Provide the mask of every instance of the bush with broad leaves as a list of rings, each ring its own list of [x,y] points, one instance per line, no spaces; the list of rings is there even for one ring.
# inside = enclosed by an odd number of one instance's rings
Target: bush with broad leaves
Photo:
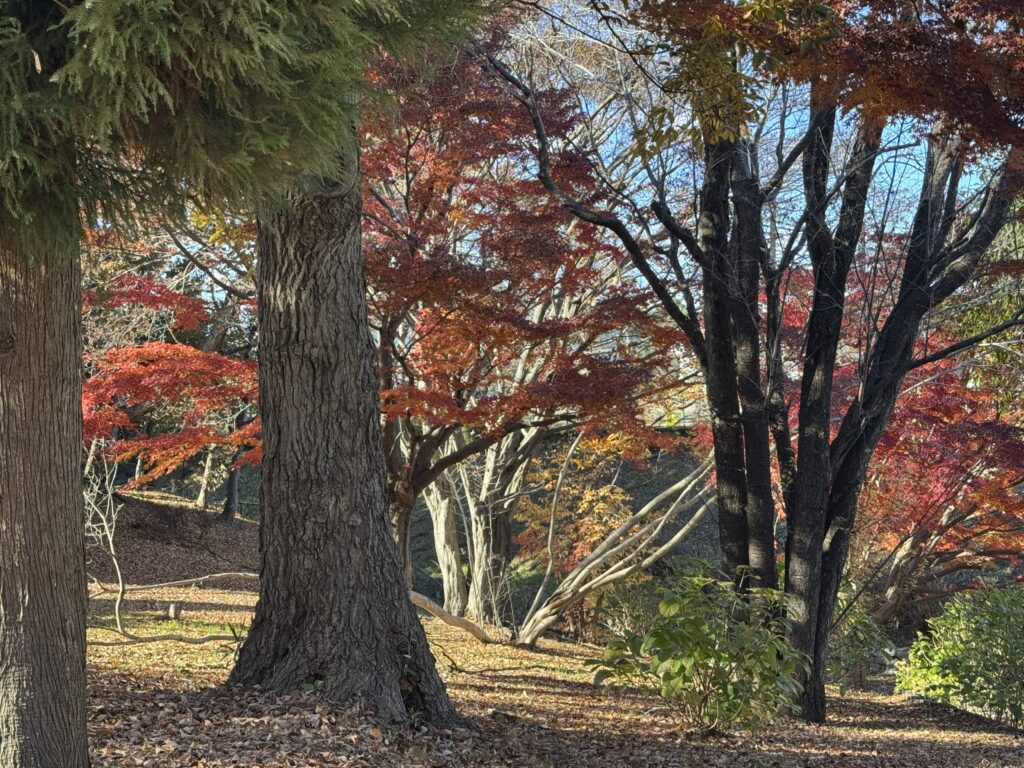
[[[774,590],[754,589],[738,594],[731,582],[719,578],[704,566],[694,574],[675,578],[672,586],[662,591],[657,615],[645,633],[625,633],[608,644],[603,659],[588,662],[597,670],[595,681],[637,687],[660,696],[675,712],[683,724],[701,733],[720,732],[735,728],[756,728],[792,710],[800,692],[799,673],[806,668],[806,659],[785,640],[787,625],[782,594]]]
[[[931,620],[929,634],[920,636],[911,648],[907,659],[899,665],[897,672],[897,688],[1019,726],[1024,723],[1024,588],[988,588],[960,594],[949,601],[941,615]]]

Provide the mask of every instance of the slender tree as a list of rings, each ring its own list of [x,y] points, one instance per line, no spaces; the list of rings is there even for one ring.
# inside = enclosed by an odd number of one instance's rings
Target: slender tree
[[[450,493],[466,462],[480,462],[484,479],[474,490],[464,489],[469,545],[469,602],[477,619],[495,620],[495,589],[513,552],[509,500],[524,460],[534,455],[549,432],[576,423],[600,423],[633,432],[643,429],[641,399],[669,384],[664,351],[678,343],[678,332],[651,318],[652,303],[641,288],[622,279],[623,254],[582,227],[526,171],[532,127],[527,115],[509,111],[503,89],[480,71],[472,58],[464,54],[423,76],[422,68],[387,61],[375,70],[375,82],[401,90],[397,102],[364,118],[365,251],[370,288],[370,315],[377,332],[392,520],[410,581],[409,523],[415,501],[446,472],[445,482],[428,497],[437,528],[453,531],[455,510]],[[451,606],[459,614],[468,606],[458,550],[437,552]],[[561,158],[561,181],[590,198],[600,187],[582,159],[567,151]],[[573,129],[566,93],[543,93],[554,135],[565,136]]]

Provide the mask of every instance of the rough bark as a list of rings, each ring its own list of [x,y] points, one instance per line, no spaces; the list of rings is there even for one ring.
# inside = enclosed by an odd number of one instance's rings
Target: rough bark
[[[254,621],[230,679],[232,683],[261,685],[282,692],[312,683],[333,700],[361,697],[391,721],[405,721],[413,711],[437,723],[455,716],[422,629],[408,595],[390,526],[374,351],[369,331],[360,243],[360,199],[355,152],[346,161],[350,176],[298,197],[289,209],[268,214],[259,221],[260,402],[264,452],[261,491],[261,591]]]
[[[85,720],[85,609],[84,518],[81,478],[80,283],[77,249],[71,246],[31,257],[0,246],[0,764],[5,768],[80,768],[88,765]]]

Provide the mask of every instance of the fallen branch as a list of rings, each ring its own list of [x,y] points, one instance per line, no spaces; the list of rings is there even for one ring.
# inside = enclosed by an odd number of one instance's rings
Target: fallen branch
[[[213,580],[217,580],[225,578],[258,578],[259,574],[252,572],[226,572],[224,573],[211,574],[194,578],[168,582],[142,585],[131,585],[124,588],[126,592],[137,592],[163,588],[167,588],[183,586],[196,585]],[[111,590],[102,589],[97,595]]]
[[[107,627],[91,625],[87,628],[106,631],[119,635],[124,639],[113,641],[90,640],[87,644],[93,646],[102,646],[107,647],[133,645],[160,642],[177,642],[196,645],[212,642],[237,642],[241,636],[233,634],[214,634],[195,637],[173,633],[169,634],[139,636]]]
[[[414,591],[409,591],[410,600],[415,606],[433,615],[449,625],[462,629],[484,644],[491,644],[495,642],[482,628],[467,619],[456,616],[425,596]],[[224,578],[258,578],[259,574],[252,572],[226,572],[183,580],[153,584],[128,586],[123,589],[128,592],[137,592],[155,589],[194,585]],[[212,635],[197,639],[179,635],[164,635],[144,637],[131,636],[126,633],[118,633],[125,635],[128,639],[116,642],[105,642],[95,641],[93,645],[127,645],[145,642],[176,641],[194,644],[218,640],[232,640],[234,636],[226,635]],[[92,627],[96,629],[109,629],[104,627]]]
[[[436,603],[423,595],[414,591],[410,591],[409,595],[412,602],[415,606],[430,613],[447,624],[462,629],[484,644],[490,644],[495,642],[481,627],[466,619],[452,614]]]

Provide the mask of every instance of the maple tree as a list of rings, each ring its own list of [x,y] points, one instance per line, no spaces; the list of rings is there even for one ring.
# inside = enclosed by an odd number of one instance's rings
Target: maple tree
[[[666,350],[679,339],[675,329],[660,327],[649,315],[649,301],[620,273],[621,254],[582,228],[523,171],[533,130],[526,116],[509,112],[502,90],[466,55],[427,74],[386,60],[375,74],[381,86],[399,93],[394,104],[364,119],[363,178],[366,229],[364,236],[372,321],[376,328],[392,518],[409,577],[408,526],[414,501],[445,472],[485,452],[503,465],[502,474],[511,479],[536,450],[547,433],[573,424],[608,429],[657,441],[643,414],[644,400],[670,384]],[[477,618],[493,620],[494,588],[511,556],[506,497],[516,492],[499,484],[487,489],[488,498],[472,506],[475,547],[468,588],[453,582],[465,577],[457,560],[447,571],[446,603],[461,614],[470,595]],[[597,185],[580,160],[568,152],[563,155],[562,181],[586,196],[596,194]],[[553,130],[563,135],[573,127],[566,95],[554,91],[543,98],[561,116]],[[450,516],[451,506],[430,505]],[[434,527],[451,525],[438,515]]]
[[[257,400],[256,362],[250,358],[253,345],[252,301],[246,297],[246,273],[234,274],[230,292],[224,288],[231,276],[211,274],[209,265],[196,263],[205,249],[195,245],[221,236],[207,218],[194,216],[173,231],[153,220],[141,237],[128,238],[115,231],[96,229],[88,231],[84,249],[83,308],[85,378],[83,389],[83,437],[91,455],[99,450],[117,463],[134,459],[140,464],[131,486],[143,485],[182,467],[197,455],[216,450],[229,458],[229,476],[237,477],[237,465],[258,461],[258,424],[247,417]],[[220,248],[215,265],[232,259],[244,249],[236,233],[234,245]]]
[[[526,119],[508,120],[502,91],[464,58],[433,74],[423,85],[395,62],[384,61],[376,78],[398,94],[397,101],[364,118],[363,185],[367,205],[364,236],[372,323],[376,326],[393,526],[410,575],[407,536],[413,502],[443,474],[483,453],[503,466],[504,483],[484,483],[470,506],[470,568],[463,569],[452,504],[430,503],[436,530],[451,530],[447,540],[438,539],[438,562],[446,563],[445,602],[453,614],[471,610],[479,619],[497,620],[496,589],[511,558],[510,517],[523,472],[547,434],[573,426],[618,433],[627,453],[642,455],[649,444],[667,444],[671,439],[649,427],[652,404],[663,402],[678,381],[666,351],[680,342],[679,332],[652,319],[648,299],[619,272],[623,256],[599,241],[573,233],[569,216],[519,169],[529,150],[530,124]],[[110,450],[118,460],[144,456],[149,469],[135,480],[141,484],[166,473],[204,450],[252,446],[261,428],[258,419],[237,431],[231,415],[255,399],[255,366],[235,364],[214,352],[153,344],[99,355],[86,387],[88,419],[131,428],[124,411],[142,408],[150,418],[162,412],[171,431],[120,439]],[[106,302],[109,309],[132,303],[172,310],[188,298],[154,286],[146,296],[118,291],[115,284]],[[208,286],[219,259],[211,252],[189,269]],[[244,252],[244,231],[235,248]]]
[[[967,372],[950,371],[903,397],[894,414],[892,423],[879,443],[860,502],[861,512],[855,537],[856,559],[863,559],[867,579],[874,575],[877,583],[869,586],[880,595],[871,611],[880,623],[895,619],[909,602],[932,601],[973,586],[999,584],[1018,578],[1024,554],[1024,502],[1019,493],[1024,446],[1024,431],[997,413],[998,393],[972,385]]]
[[[907,373],[1019,324],[1016,312],[962,343],[923,352],[918,342],[940,320],[938,309],[975,277],[996,236],[1005,225],[1020,185],[1019,161],[1024,143],[1024,80],[1020,74],[1024,19],[1019,5],[1001,0],[961,2],[712,0],[690,3],[644,0],[614,10],[609,3],[589,4],[591,36],[641,72],[626,85],[605,85],[604,96],[625,103],[623,126],[636,138],[630,160],[639,180],[621,188],[614,206],[593,206],[557,180],[557,141],[548,135],[534,87],[498,57],[484,53],[487,63],[532,118],[539,143],[538,178],[569,211],[617,239],[669,316],[686,335],[705,379],[714,445],[722,563],[734,574],[748,567],[761,585],[774,585],[776,501],[785,510],[785,590],[790,594],[791,640],[812,662],[801,701],[804,718],[823,721],[825,661],[833,614],[868,464],[887,427]],[[866,306],[869,294],[851,295],[856,274],[874,274],[881,261],[891,266],[890,300],[873,304],[855,360],[845,362],[844,328],[850,307]],[[794,270],[810,276],[811,289],[796,355],[782,353],[786,293]],[[846,364],[859,384],[848,398],[836,382]],[[905,161],[914,153],[921,171],[901,177],[892,157]],[[633,96],[637,82],[651,98]],[[557,27],[559,8],[546,8]],[[773,464],[781,481],[773,490]]]
[[[515,501],[523,528],[519,538],[521,558],[535,559],[545,566],[544,575],[530,606],[514,631],[516,643],[533,647],[541,635],[572,611],[579,611],[588,598],[598,598],[613,585],[633,576],[648,573],[663,559],[673,555],[709,511],[714,501],[714,492],[706,486],[711,466],[710,458],[689,466],[681,478],[664,481],[643,504],[633,499],[634,488],[624,488],[617,482],[626,455],[635,454],[618,434],[595,437],[579,432],[565,451],[558,468],[536,467],[530,474],[532,487],[549,489],[548,493],[536,492]],[[699,450],[699,439],[691,439],[685,450]],[[649,484],[654,478],[654,471],[647,467]]]

